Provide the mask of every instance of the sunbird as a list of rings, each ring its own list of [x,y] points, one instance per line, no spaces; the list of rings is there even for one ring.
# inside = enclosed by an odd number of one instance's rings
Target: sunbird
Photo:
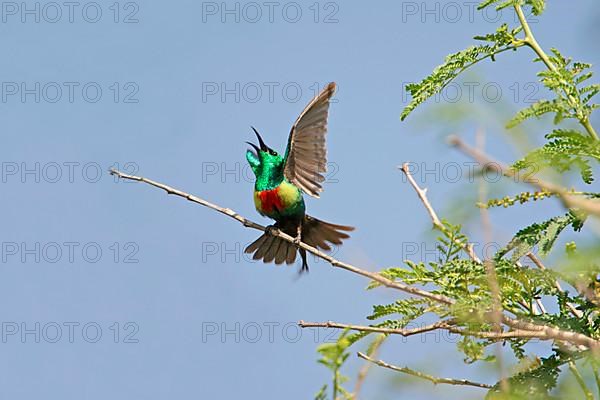
[[[326,179],[323,175],[327,170],[326,145],[327,123],[330,101],[336,89],[336,84],[332,81],[314,98],[308,104],[296,120],[291,129],[286,150],[283,156],[266,145],[256,129],[252,128],[258,139],[259,146],[246,141],[254,150],[246,150],[246,158],[256,178],[254,189],[254,202],[257,212],[276,221],[270,228],[275,228],[295,238],[293,244],[266,232],[245,249],[245,253],[253,253],[253,259],[269,262],[292,264],[296,260],[297,248],[295,244],[303,242],[313,247],[325,250],[331,250],[331,244],[339,245],[349,236],[346,232],[354,230],[353,227],[328,223],[306,214],[303,192],[317,199],[322,189],[321,183]],[[306,259],[306,250],[298,248],[303,262],[299,273],[307,272],[309,268]]]

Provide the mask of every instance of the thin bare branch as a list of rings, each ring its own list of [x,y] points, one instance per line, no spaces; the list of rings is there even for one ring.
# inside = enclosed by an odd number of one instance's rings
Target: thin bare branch
[[[510,168],[504,164],[497,161],[481,151],[469,145],[456,135],[452,135],[448,137],[448,142],[479,163],[483,168],[497,172],[509,178],[520,178],[519,181],[526,183],[545,191],[557,194],[566,208],[577,208],[589,214],[600,216],[600,201],[586,199],[572,194],[568,189],[532,176],[526,175],[522,177],[517,176],[518,171]]]
[[[269,233],[284,240],[294,244],[312,254],[328,262],[333,266],[364,276],[379,283],[384,286],[402,291],[409,294],[430,299],[443,304],[453,304],[454,300],[442,295],[437,294],[399,282],[391,280],[378,273],[364,270],[348,263],[342,262],[327,254],[303,242],[296,244],[293,238],[277,229],[270,229]],[[142,182],[164,190],[169,194],[173,194],[209,208],[226,215],[236,220],[246,227],[262,231],[266,231],[266,227],[261,225],[246,218],[231,209],[218,206],[201,198],[176,189],[164,184],[142,177],[126,174],[112,168],[111,174],[119,177],[125,179]]]
[[[497,276],[495,264],[493,260],[487,259],[484,263],[487,278],[492,296],[493,318],[496,332],[502,332],[502,327],[501,323],[502,315],[502,305],[501,294]],[[502,343],[498,342],[495,347],[495,352],[502,392],[508,393],[510,389],[508,382],[505,375]],[[493,232],[489,209],[481,207],[480,213],[482,228],[485,243],[493,243]],[[479,203],[487,203],[488,191],[487,182],[483,179],[478,179],[478,191]],[[481,151],[485,151],[485,143],[486,137],[484,129],[478,129],[476,133],[476,147]],[[541,308],[543,308],[542,302],[538,300]]]
[[[457,148],[461,151],[475,160],[484,168],[493,170],[507,177],[515,177],[516,172],[504,164],[492,158],[482,151],[469,145],[456,135],[452,135],[448,137],[449,143]],[[557,185],[552,184],[539,179],[528,176],[524,176],[523,182],[530,184],[540,189],[559,194],[564,201],[566,206],[576,206],[571,202],[577,197],[568,195],[568,190]],[[528,253],[526,256],[531,259],[538,268],[545,270],[544,266],[539,259],[532,253]],[[576,317],[581,317],[582,313],[571,303],[567,303],[567,306]],[[559,282],[555,281],[555,286],[559,291],[564,292]],[[570,203],[566,202],[567,196]],[[540,308],[544,308],[539,303]]]
[[[456,135],[452,135],[448,137],[448,142],[476,161],[484,168],[496,171],[507,177],[515,177],[516,172],[504,164],[492,158],[482,151],[469,145]],[[578,205],[572,202],[576,197],[568,194],[568,190],[557,185],[552,184],[539,179],[528,176],[524,176],[522,181],[532,185],[540,189],[559,194],[567,207]],[[528,253],[526,256],[531,259],[538,268],[545,270],[544,266],[539,259],[532,253]],[[582,313],[571,303],[566,303],[570,310],[576,317],[581,317]],[[559,291],[564,292],[560,284],[557,280],[554,285]],[[599,209],[595,211],[600,211],[600,207]]]
[[[367,361],[361,368],[358,373],[355,385],[354,390],[351,397],[352,400],[358,400],[363,385],[365,381],[370,368],[373,364]],[[387,335],[382,334],[377,337],[372,344],[369,349],[369,355],[373,357],[377,355],[381,346],[384,342],[387,337]]]
[[[535,330],[519,329],[499,332],[493,331],[475,331],[463,329],[453,325],[451,320],[446,320],[416,328],[392,328],[347,324],[330,321],[322,322],[311,322],[299,321],[298,325],[303,328],[312,327],[342,329],[347,329],[362,332],[369,332],[400,335],[406,337],[436,330],[446,330],[452,333],[464,336],[470,336],[500,341],[513,338],[549,340],[548,333],[539,329]]]
[[[507,316],[503,316],[503,323],[516,330],[536,331],[539,333],[538,338],[544,340],[549,339],[568,342],[572,344],[584,346],[596,352],[600,350],[600,342],[592,338],[582,334],[570,331],[563,331],[563,330],[545,325],[540,325],[524,321],[511,318]]]
[[[294,244],[312,254],[328,262],[333,266],[364,276],[387,287],[396,289],[406,293],[436,301],[443,304],[450,305],[455,303],[454,299],[405,284],[397,281],[391,280],[378,273],[367,271],[347,263],[338,260],[333,257],[318,250],[302,242],[296,244],[294,238],[276,229],[269,229],[268,233]],[[539,334],[535,337],[546,339],[560,340],[596,349],[600,347],[600,342],[584,335],[543,325],[538,325],[503,316],[503,323],[515,329],[530,331]],[[246,227],[262,231],[267,231],[265,227],[246,218],[228,208],[223,208],[198,197],[173,188],[167,185],[142,177],[126,174],[112,168],[111,173],[121,178],[145,183],[164,190],[169,194],[173,194],[209,208],[226,215],[236,220]]]
[[[426,196],[427,188],[420,188],[414,179],[410,171],[409,163],[406,162],[398,168],[404,173],[412,187],[413,187],[426,209],[431,219],[434,226],[439,229],[444,229],[444,227],[437,215],[437,214],[431,205]]]
[[[373,332],[389,334],[398,334],[406,337],[431,331],[438,329],[447,329],[449,325],[448,321],[439,321],[435,323],[421,327],[408,329],[402,328],[390,328],[370,326],[346,324],[331,321],[321,322],[306,322],[301,320],[297,323],[301,328],[314,327],[325,328],[346,329],[364,332]]]
[[[537,304],[537,308],[538,307],[541,314],[546,314],[547,312],[545,308],[545,307],[540,299],[536,297],[535,300],[535,304]]]
[[[426,209],[430,217],[435,228],[443,232],[446,232],[446,227],[443,225],[429,201],[426,195],[427,189],[419,187],[410,172],[409,162],[405,162],[399,168],[405,175]],[[472,245],[468,244],[466,246],[461,242],[455,239],[454,243],[460,247],[464,251],[468,254],[468,256],[476,262],[481,263],[481,261],[474,252]]]
[[[502,322],[512,328],[521,331],[538,331],[539,335],[535,336],[541,339],[548,340],[548,339],[566,341],[575,344],[585,346],[596,351],[600,351],[600,342],[585,335],[569,331],[563,331],[557,328],[544,325],[539,325],[511,318],[502,314]],[[426,196],[426,191],[420,188],[411,175],[408,163],[404,163],[401,168],[403,172],[407,177],[420,198],[432,219],[434,226],[438,227],[439,219]],[[473,252],[467,252],[472,259],[477,262],[481,262]],[[477,153],[479,157],[484,157],[476,150],[469,146],[469,150]]]
[[[437,377],[414,370],[407,367],[401,367],[389,364],[381,360],[374,359],[358,351],[358,356],[379,366],[410,375],[432,382],[434,384],[444,384],[477,387],[487,389],[493,388],[493,386],[488,384],[480,383],[468,380],[462,379],[443,378]]]
[[[539,258],[534,254],[530,252],[526,256],[541,270],[546,270],[546,268]],[[574,316],[581,318],[584,314],[579,310],[578,310],[574,304],[567,302],[566,305]],[[559,281],[555,280],[554,284],[557,290],[563,293],[565,293]]]

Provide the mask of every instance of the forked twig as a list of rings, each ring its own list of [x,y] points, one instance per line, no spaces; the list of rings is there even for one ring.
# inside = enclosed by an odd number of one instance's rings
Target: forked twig
[[[431,382],[434,384],[445,384],[478,387],[492,390],[493,386],[488,384],[476,382],[464,379],[440,378],[411,369],[407,367],[401,367],[390,364],[383,361],[374,359],[358,351],[358,357],[362,358],[373,363],[385,368],[411,375]]]

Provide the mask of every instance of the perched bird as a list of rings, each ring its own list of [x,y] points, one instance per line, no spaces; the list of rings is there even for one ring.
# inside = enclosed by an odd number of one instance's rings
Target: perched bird
[[[337,88],[333,82],[327,85],[306,107],[297,119],[290,132],[286,151],[283,156],[267,146],[256,129],[252,127],[258,139],[259,145],[247,142],[255,151],[247,150],[246,157],[256,177],[254,192],[255,207],[260,214],[276,221],[272,226],[295,238],[296,243],[303,242],[318,249],[331,250],[331,244],[340,245],[349,235],[344,232],[353,231],[353,227],[333,224],[322,221],[306,214],[303,192],[313,197],[319,197],[327,166],[325,137],[327,132],[327,122],[330,100]],[[253,253],[253,259],[268,262],[292,264],[296,260],[297,247],[293,244],[266,232],[245,249],[245,253]],[[308,271],[305,250],[300,248],[299,252],[302,259],[302,266],[300,272]]]

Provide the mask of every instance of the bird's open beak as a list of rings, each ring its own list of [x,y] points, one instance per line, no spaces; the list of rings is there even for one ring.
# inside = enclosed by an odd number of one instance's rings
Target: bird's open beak
[[[259,153],[259,149],[260,150],[255,144],[250,142],[245,142],[248,144],[253,147],[256,153],[256,154],[254,155],[258,157]]]
[[[260,149],[263,151],[268,151],[269,149],[269,148],[264,142],[262,138],[258,132],[254,127],[251,127],[258,139],[260,145]],[[253,145],[255,148],[257,147]]]

